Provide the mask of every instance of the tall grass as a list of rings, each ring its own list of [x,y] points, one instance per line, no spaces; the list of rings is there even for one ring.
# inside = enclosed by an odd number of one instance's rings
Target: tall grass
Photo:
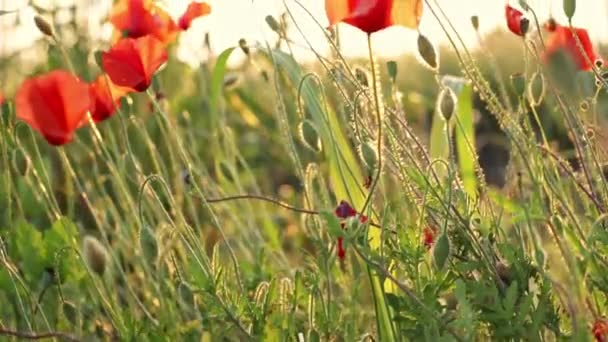
[[[0,138],[0,303],[0,336],[24,338],[54,337],[59,340],[369,340],[588,340],[606,310],[608,234],[604,224],[608,191],[604,169],[604,81],[594,85],[593,75],[578,75],[577,89],[566,92],[539,60],[542,42],[532,36],[527,43],[501,32],[482,38],[479,51],[471,51],[459,40],[459,32],[473,28],[453,28],[437,1],[425,1],[427,13],[443,28],[452,45],[439,49],[440,67],[431,71],[412,56],[403,56],[389,72],[383,60],[344,60],[335,34],[326,33],[333,50],[313,65],[300,65],[290,52],[298,22],[288,10],[276,27],[276,42],[246,42],[215,55],[193,70],[172,57],[148,92],[128,97],[112,120],[80,130],[76,139],[64,148],[50,147],[26,125],[16,120],[14,104],[10,99],[1,107]],[[70,67],[91,81],[99,71],[93,53],[104,45],[81,34],[75,22],[58,27],[59,37],[76,36],[65,57],[54,41],[39,41],[31,48],[46,51],[41,59],[26,65],[21,54],[0,57],[3,89],[8,95],[28,73]],[[504,189],[487,184],[479,160],[481,147],[497,138],[510,153]],[[448,86],[457,98],[455,113],[447,121],[436,107],[440,92]],[[333,209],[343,200],[370,220],[348,219],[343,228]],[[509,75],[521,71],[527,91],[517,95],[509,82]],[[245,52],[246,62],[231,70],[226,61]],[[496,120],[501,130],[489,131],[478,129],[489,118]],[[347,253],[345,260],[337,258],[336,240],[342,237]],[[571,150],[553,148],[560,139],[573,143]],[[304,6],[290,1],[287,8]],[[567,159],[579,161],[575,169]]]

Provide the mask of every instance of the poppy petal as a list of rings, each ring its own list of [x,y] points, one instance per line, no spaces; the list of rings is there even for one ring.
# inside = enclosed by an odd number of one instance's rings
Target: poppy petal
[[[115,85],[107,75],[100,75],[94,82],[89,85],[89,89],[91,104],[90,112],[92,117],[95,122],[100,122],[112,116],[118,108],[120,103],[120,99],[132,91],[130,88],[122,87]]]
[[[151,82],[152,75],[168,60],[168,53],[161,41],[151,36],[147,36],[139,39],[135,42],[137,50],[138,50],[148,86]]]
[[[349,0],[325,0],[325,8],[326,12],[330,25],[334,25],[342,21],[349,16],[350,10]]]
[[[104,70],[108,75],[114,84],[119,86],[126,87],[136,90],[136,86],[145,82],[145,76],[140,56],[135,47],[135,40],[130,38],[126,38],[117,42],[110,51],[102,53],[102,66]]]
[[[61,70],[56,70],[41,76],[28,79],[24,81],[17,92],[15,99],[17,111],[17,117],[27,123],[34,129],[41,133],[48,142],[53,145],[61,145],[71,141],[75,130],[80,126],[89,109],[89,97],[87,85],[69,72]]]
[[[393,4],[392,13],[392,21],[394,25],[398,25],[413,29],[418,28],[422,15],[423,11],[423,0],[394,0]]]
[[[191,2],[188,6],[184,14],[179,18],[178,25],[181,30],[187,30],[191,25],[192,21],[202,16],[208,15],[211,11],[211,7],[207,3],[201,2]]]
[[[598,58],[588,33],[587,30],[580,28],[573,28],[571,31],[570,27],[557,25],[554,31],[548,39],[546,43],[546,49],[543,55],[543,60],[546,62],[555,54],[560,51],[564,51],[576,64],[579,70],[583,71],[587,71],[592,69],[594,61]],[[577,37],[580,42],[580,48],[577,41]]]
[[[110,21],[118,32],[120,33],[117,37],[125,36],[131,38],[137,38],[149,35],[153,35],[166,44],[170,43],[175,37],[178,31],[177,26],[174,21],[167,12],[150,0],[121,0],[115,4],[110,15]]]

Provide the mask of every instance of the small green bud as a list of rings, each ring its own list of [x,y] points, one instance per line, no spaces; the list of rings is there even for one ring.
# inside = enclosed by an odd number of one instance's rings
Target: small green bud
[[[471,23],[473,27],[476,31],[479,30],[479,17],[476,15],[475,15],[471,17]]]
[[[378,161],[378,152],[375,146],[370,142],[365,142],[360,145],[360,151],[361,157],[366,166],[370,169],[375,169],[377,165]]]
[[[439,94],[439,107],[440,113],[446,121],[449,121],[455,112],[456,108],[456,104],[457,100],[455,95],[451,88],[445,86]]]
[[[542,102],[544,98],[545,92],[545,82],[543,74],[540,72],[536,72],[532,77],[528,85],[528,93],[530,104],[534,106],[539,106]]]
[[[564,12],[566,16],[570,20],[571,20],[575,13],[576,7],[576,0],[563,0],[563,6]]]
[[[65,300],[62,304],[62,310],[65,317],[72,325],[76,325],[77,324],[77,320],[78,314],[76,306],[71,302]]]
[[[419,34],[417,42],[418,47],[418,51],[420,56],[428,67],[434,70],[438,68],[439,63],[437,53],[434,46],[426,36]]]
[[[320,152],[322,149],[322,144],[316,127],[312,121],[306,119],[300,123],[299,128],[300,138],[304,146],[314,152]]]
[[[433,253],[433,258],[435,266],[438,270],[442,270],[445,266],[449,258],[450,254],[450,242],[448,236],[444,231],[439,237],[436,241],[434,246]]]
[[[269,16],[266,16],[265,20],[268,25],[273,31],[278,33],[281,30],[279,22],[271,15],[267,15]]]

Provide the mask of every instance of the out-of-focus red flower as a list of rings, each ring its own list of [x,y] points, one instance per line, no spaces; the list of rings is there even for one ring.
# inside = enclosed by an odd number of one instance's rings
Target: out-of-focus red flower
[[[334,212],[337,217],[343,219],[345,219],[356,215],[357,211],[347,202],[343,200],[342,200],[336,208]]]
[[[327,16],[331,25],[344,22],[358,28],[364,32],[370,34],[395,25],[411,28],[417,28],[419,24],[423,9],[422,0],[325,0],[325,7]]]
[[[90,112],[92,117],[95,122],[100,122],[112,116],[119,107],[121,98],[132,91],[130,88],[122,87],[115,85],[107,75],[100,75],[94,82],[89,85],[90,105],[91,103]]]
[[[592,329],[592,332],[597,342],[608,342],[608,321],[604,319],[599,319],[595,321],[595,322]]]
[[[525,18],[522,12],[516,9],[509,5],[505,5],[505,13],[508,29],[513,33],[520,36],[524,36],[527,30],[528,21]]]
[[[437,228],[433,226],[428,226],[424,228],[423,233],[423,243],[426,249],[430,249],[434,243],[437,235]]]
[[[184,14],[180,17],[178,21],[178,25],[181,30],[187,30],[191,25],[192,21],[202,16],[208,15],[211,11],[211,7],[207,3],[201,2],[191,2],[188,6]]]
[[[343,220],[341,223],[341,228],[345,230],[345,224],[344,220],[359,215],[359,221],[362,225],[368,222],[368,217],[362,214],[360,214],[346,201],[342,200],[338,205],[334,211],[334,214],[339,218]],[[337,243],[337,254],[340,260],[344,260],[346,253],[345,249],[343,245],[343,238],[339,237]]]
[[[138,38],[148,35],[152,35],[165,44],[169,43],[174,40],[178,31],[178,28],[174,21],[167,12],[158,6],[151,0],[119,0],[114,6],[110,14],[110,21],[120,34],[130,38]]]
[[[339,237],[337,241],[337,254],[338,258],[343,262],[346,256],[346,251],[343,244],[343,238],[341,237]]]
[[[0,105],[2,105],[5,101],[5,99],[1,90],[0,91]]]
[[[579,70],[584,71],[591,70],[594,62],[598,57],[590,40],[587,30],[580,28],[573,28],[571,31],[570,27],[560,25],[556,25],[554,32],[549,37],[546,43],[546,49],[543,55],[543,59],[546,63],[556,52],[562,51],[574,61]],[[580,40],[581,48],[579,48],[576,37]]]
[[[115,44],[110,50],[102,54],[102,65],[104,70],[116,86],[127,87],[139,92],[144,91],[149,87],[152,81],[152,76],[168,58],[168,54],[163,43],[154,37],[149,35],[137,39],[127,38],[122,39]]]
[[[15,99],[17,118],[25,122],[38,132],[52,145],[62,145],[71,141],[75,130],[83,124],[90,106],[88,85],[67,71],[56,70],[43,75],[27,79],[22,83],[16,94]]]

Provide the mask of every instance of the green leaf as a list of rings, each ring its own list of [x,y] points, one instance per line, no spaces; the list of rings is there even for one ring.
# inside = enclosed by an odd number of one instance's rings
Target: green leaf
[[[219,56],[213,69],[210,88],[210,108],[211,120],[213,129],[216,129],[219,119],[220,114],[219,105],[220,97],[224,88],[224,80],[227,70],[227,63],[231,54],[235,50],[234,46],[223,51]]]
[[[45,264],[46,254],[46,247],[43,241],[42,233],[33,226],[24,222],[20,222],[15,228],[13,236],[13,244],[16,250],[12,258],[19,261],[19,268],[22,269],[25,274],[25,278],[33,282],[36,282],[42,274],[44,268],[49,266]]]
[[[476,200],[477,196],[477,190],[476,167],[478,158],[475,148],[475,134],[472,95],[472,85],[466,84],[463,88],[460,94],[457,94],[458,102],[457,107],[455,135],[456,141],[456,146],[461,179],[465,190],[469,196]]]

